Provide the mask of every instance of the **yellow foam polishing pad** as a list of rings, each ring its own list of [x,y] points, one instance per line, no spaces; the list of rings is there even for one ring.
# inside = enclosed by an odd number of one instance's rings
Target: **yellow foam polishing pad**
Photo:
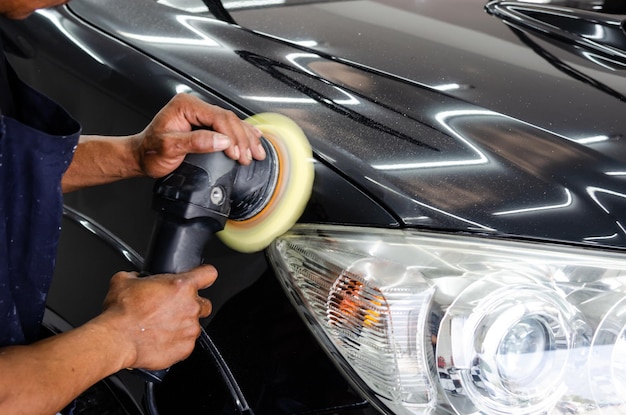
[[[246,121],[257,127],[274,150],[277,158],[278,172],[276,187],[262,210],[252,217],[244,220],[235,220],[229,219],[226,223],[224,229],[216,234],[228,246],[240,252],[249,253],[263,250],[277,237],[281,235],[293,226],[302,214],[311,194],[314,177],[314,169],[312,151],[310,144],[301,128],[291,119],[283,115],[275,113],[261,113],[250,117]]]

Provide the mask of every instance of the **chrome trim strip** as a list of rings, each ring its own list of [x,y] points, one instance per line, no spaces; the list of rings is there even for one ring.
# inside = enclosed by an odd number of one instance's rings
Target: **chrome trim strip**
[[[140,255],[132,248],[115,235],[91,218],[73,209],[66,205],[63,205],[63,216],[95,235],[126,258],[136,269],[141,270],[144,262],[143,257]]]

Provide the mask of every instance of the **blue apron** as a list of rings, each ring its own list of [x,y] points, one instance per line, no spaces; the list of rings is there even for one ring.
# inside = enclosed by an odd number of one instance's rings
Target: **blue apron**
[[[0,118],[0,346],[31,343],[37,338],[54,269],[62,215],[62,201],[61,178],[71,161],[80,133],[80,125],[59,106],[22,82],[6,62],[6,58],[0,52],[0,78],[0,88],[2,111]]]

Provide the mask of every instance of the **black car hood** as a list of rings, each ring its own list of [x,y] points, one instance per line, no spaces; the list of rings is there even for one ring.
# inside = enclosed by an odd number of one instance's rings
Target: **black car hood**
[[[625,105],[620,96],[626,93],[626,84],[621,71],[586,60],[549,38],[515,28],[485,11],[484,2],[467,0],[397,1],[356,1],[232,11],[235,25],[142,0],[80,0],[70,6],[77,14],[119,39],[151,55],[155,59],[186,74],[196,83],[208,85],[214,93],[240,107],[243,113],[274,111],[290,116],[306,131],[320,161],[329,164],[388,209],[403,225],[460,231],[473,231],[625,247],[626,192]],[[559,63],[585,76],[572,76]]]

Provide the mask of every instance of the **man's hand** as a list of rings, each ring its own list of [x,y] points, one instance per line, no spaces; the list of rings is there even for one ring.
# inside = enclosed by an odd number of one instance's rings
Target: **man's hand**
[[[168,367],[187,357],[193,349],[196,339],[200,332],[199,318],[207,316],[211,313],[211,303],[198,295],[198,290],[210,286],[218,276],[213,266],[202,266],[189,272],[175,275],[168,274],[139,278],[135,273],[119,272],[112,278],[103,313],[76,329],[44,339],[31,345],[0,348],[0,414],[54,414],[94,383],[124,368],[131,367],[155,370]]]
[[[190,356],[201,330],[199,319],[208,316],[213,308],[210,301],[198,295],[198,290],[209,287],[216,280],[217,272],[213,266],[205,265],[185,273],[155,275],[142,278],[135,273],[121,272],[115,274],[111,280],[109,292],[105,298],[103,314],[97,319],[108,325],[120,342],[126,342],[129,348],[127,367],[155,370],[166,368]]]
[[[192,95],[178,94],[157,114],[153,120],[136,138],[138,163],[144,174],[155,178],[164,176],[178,167],[187,153],[203,153],[217,151],[224,151],[231,158],[247,165],[254,159],[264,159],[265,153],[260,142],[261,132],[251,125],[242,121],[232,112],[207,103]]]
[[[254,159],[261,160],[265,158],[266,154],[260,143],[261,132],[255,127],[238,118],[233,112],[208,103],[192,95],[178,94],[159,112],[142,132],[132,135],[120,137],[112,137],[85,135],[81,136],[72,161],[62,179],[63,192],[68,192],[91,186],[99,185],[133,177],[146,176],[157,178],[165,176],[177,168],[188,153],[201,153],[224,151],[227,156],[247,165]]]

